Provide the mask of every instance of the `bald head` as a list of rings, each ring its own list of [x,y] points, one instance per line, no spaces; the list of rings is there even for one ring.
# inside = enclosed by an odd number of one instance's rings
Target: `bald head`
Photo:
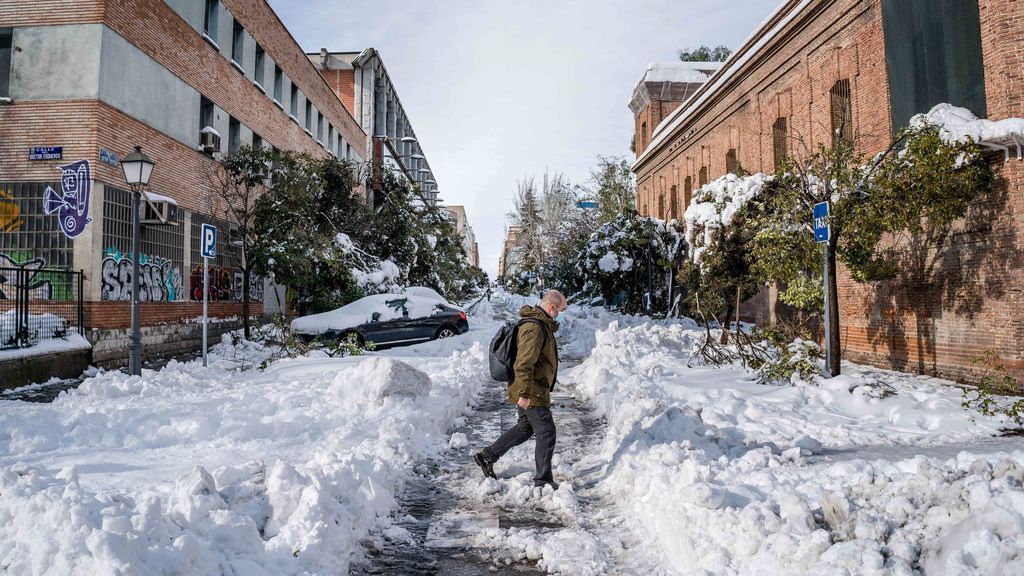
[[[559,314],[558,313],[565,309],[567,302],[566,298],[559,290],[548,290],[543,296],[541,300],[540,307],[546,311],[553,319]]]

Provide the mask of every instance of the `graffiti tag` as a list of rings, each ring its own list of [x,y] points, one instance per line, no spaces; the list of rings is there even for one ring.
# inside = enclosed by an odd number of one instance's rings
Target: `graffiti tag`
[[[182,279],[180,268],[175,266],[172,261],[165,258],[155,257],[141,254],[139,266],[139,301],[175,301],[181,293]],[[101,300],[131,300],[132,284],[132,259],[130,254],[126,254],[108,247],[103,258],[101,276]]]
[[[51,295],[51,284],[49,280],[39,275],[46,263],[43,258],[35,258],[21,263],[8,255],[0,253],[0,268],[6,268],[0,271],[0,300],[5,300],[13,298],[17,289],[27,287],[30,299],[49,299]],[[9,268],[16,268],[20,270],[21,279],[18,272]],[[25,284],[19,285],[19,281]]]
[[[241,302],[243,293],[243,275],[241,271],[230,267],[213,266],[209,268],[209,301],[232,301]],[[201,301],[203,297],[203,265],[194,266],[190,275],[190,293],[192,301]],[[249,291],[250,301],[263,301],[263,283],[262,278],[250,274]]]

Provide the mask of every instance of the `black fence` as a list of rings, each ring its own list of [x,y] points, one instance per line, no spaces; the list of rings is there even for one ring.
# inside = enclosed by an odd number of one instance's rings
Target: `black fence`
[[[65,339],[74,333],[83,334],[84,313],[82,296],[83,272],[60,269],[48,269],[30,264],[22,267],[0,267],[0,350],[29,347],[46,340]]]

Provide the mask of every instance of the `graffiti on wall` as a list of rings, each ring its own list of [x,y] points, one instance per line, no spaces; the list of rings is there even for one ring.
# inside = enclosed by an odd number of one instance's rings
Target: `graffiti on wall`
[[[15,293],[20,274],[28,287],[30,299],[50,299],[52,295],[52,284],[45,274],[40,274],[47,263],[42,258],[26,259],[17,259],[6,254],[0,253],[0,301],[14,298]]]
[[[241,271],[234,268],[222,266],[209,266],[209,301],[232,301],[241,302],[243,292],[243,275]],[[190,293],[192,301],[201,301],[203,297],[203,264],[193,266],[190,276]],[[262,278],[250,274],[249,291],[250,301],[259,302],[263,300],[263,283]]]
[[[19,205],[10,194],[0,190],[0,233],[11,233],[21,228],[23,221],[21,215],[21,209]]]
[[[48,186],[45,191],[45,211],[48,215],[57,211],[59,227],[68,238],[74,238],[81,234],[92,220],[89,216],[89,206],[91,187],[91,179],[90,164],[88,160],[83,160],[62,166],[61,192],[58,193]]]
[[[141,254],[139,266],[139,301],[175,301],[181,295],[182,279],[180,268],[168,259]],[[104,253],[101,276],[101,300],[130,300],[132,287],[132,261],[131,254],[121,252],[110,247]]]

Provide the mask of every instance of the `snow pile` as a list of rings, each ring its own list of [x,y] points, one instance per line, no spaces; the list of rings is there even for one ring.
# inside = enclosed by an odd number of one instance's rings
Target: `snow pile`
[[[55,338],[60,338],[59,334],[64,334],[67,330],[67,321],[61,317],[48,312],[41,314],[28,314],[27,329],[30,336],[33,340],[43,340]],[[13,340],[18,327],[18,321],[15,309],[0,313],[0,344]]]
[[[996,121],[977,118],[971,110],[946,103],[939,103],[926,113],[916,115],[910,119],[910,127],[920,127],[926,124],[937,126],[943,139],[950,143],[962,143],[968,141],[1015,145],[1024,143],[1024,118],[1008,118]]]
[[[339,376],[335,385],[348,386],[352,380],[360,382],[366,393],[379,402],[383,404],[386,398],[408,398],[412,399],[429,394],[431,387],[431,380],[427,374],[404,362],[389,358],[370,358],[357,366],[350,375]]]
[[[741,177],[731,173],[723,176],[701,187],[694,195],[684,214],[685,226],[685,237],[689,247],[689,254],[695,263],[699,263],[703,252],[712,245],[716,231],[726,228],[731,224],[735,216],[747,202],[761,193],[767,183],[772,180],[772,176],[761,173]]]
[[[702,334],[681,324],[643,324],[626,328],[613,323],[597,336],[595,350],[580,366],[563,374],[608,420],[594,475],[598,490],[623,506],[630,529],[649,538],[681,572],[794,574],[883,572],[910,575],[920,566],[932,567],[928,573],[1021,573],[1024,568],[1024,497],[1021,487],[1024,451],[971,453],[940,445],[995,436],[1005,421],[961,409],[959,389],[936,379],[847,365],[847,375],[815,385],[804,383],[783,387],[758,386],[741,368],[687,368],[686,363]]]
[[[433,357],[419,357],[409,349],[374,356],[336,359],[320,355],[277,362],[264,372],[236,370],[245,347],[216,347],[209,369],[197,362],[171,363],[158,373],[146,370],[141,378],[114,372],[97,374],[49,405],[0,400],[0,559],[11,574],[244,574],[252,576],[348,573],[350,558],[361,549],[359,540],[382,521],[395,504],[394,492],[414,463],[447,447],[451,423],[465,410],[486,378],[486,355],[480,342],[489,336],[491,324],[475,332],[432,345]]]

